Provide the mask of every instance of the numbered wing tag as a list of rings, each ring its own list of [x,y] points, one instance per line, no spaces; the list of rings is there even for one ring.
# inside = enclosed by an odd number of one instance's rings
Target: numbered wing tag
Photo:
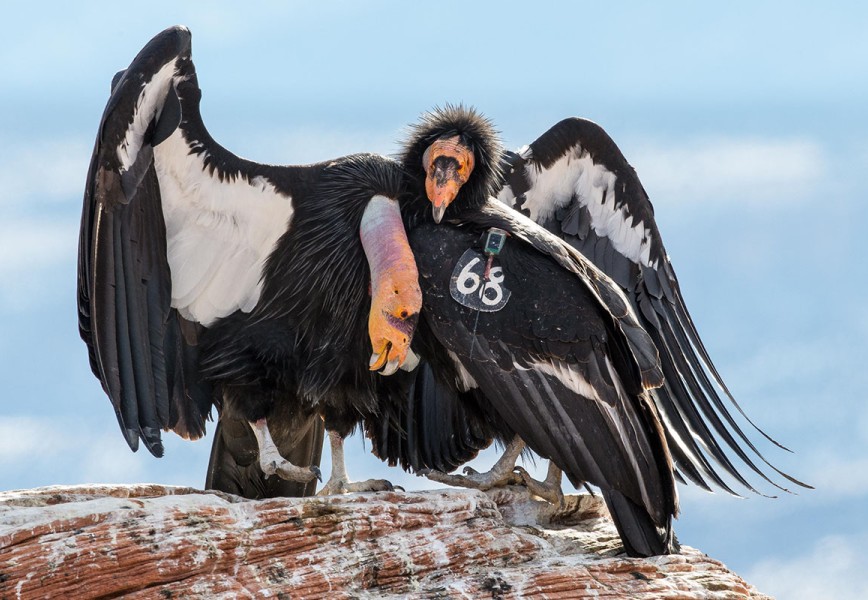
[[[486,256],[469,248],[462,256],[456,265],[451,276],[450,287],[451,296],[459,303],[469,308],[483,312],[495,312],[500,310],[507,304],[512,292],[503,285],[504,277],[502,268],[495,258],[490,271],[488,281],[484,281],[484,273],[487,261]]]

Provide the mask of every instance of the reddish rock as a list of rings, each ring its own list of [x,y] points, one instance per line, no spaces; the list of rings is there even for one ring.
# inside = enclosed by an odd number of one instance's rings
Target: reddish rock
[[[353,494],[336,497],[250,501],[218,493],[154,485],[57,487],[0,493],[0,598],[94,598],[123,596],[131,598],[494,598],[570,598],[707,599],[766,598],[720,563],[688,547],[680,556],[634,559],[616,556],[620,544],[602,503],[589,496],[571,496],[559,512],[518,492],[483,493],[451,490],[408,493]]]

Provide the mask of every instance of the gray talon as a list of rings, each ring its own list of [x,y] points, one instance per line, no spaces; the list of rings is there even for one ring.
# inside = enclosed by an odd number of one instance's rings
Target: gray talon
[[[316,476],[320,483],[322,483],[322,475],[321,471],[317,466],[313,465],[312,464],[309,468],[312,473]]]
[[[517,483],[526,487],[530,493],[543,499],[556,506],[563,506],[564,500],[563,493],[560,486],[561,472],[554,464],[550,462],[549,467],[549,473],[544,481],[538,481],[532,478],[530,474],[523,468],[518,466],[514,468],[513,473],[518,476],[519,480]]]

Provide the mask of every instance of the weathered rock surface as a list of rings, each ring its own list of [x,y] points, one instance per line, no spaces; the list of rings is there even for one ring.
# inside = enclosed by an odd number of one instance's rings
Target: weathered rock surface
[[[0,493],[0,598],[263,598],[559,598],[706,599],[766,598],[721,563],[687,547],[682,555],[639,560],[617,556],[619,540],[601,502],[589,496],[569,496],[566,508],[557,512],[519,492],[484,493],[458,490],[405,493],[354,494],[336,497],[250,501],[217,493],[157,485],[56,487]]]

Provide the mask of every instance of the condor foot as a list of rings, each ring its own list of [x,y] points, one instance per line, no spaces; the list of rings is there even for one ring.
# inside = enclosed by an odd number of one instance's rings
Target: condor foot
[[[316,478],[322,481],[322,476],[319,468],[314,465],[307,467],[300,467],[285,459],[280,453],[269,431],[266,419],[262,418],[257,421],[250,421],[249,424],[256,438],[259,450],[259,460],[260,468],[267,477],[276,475],[285,480],[302,483],[307,483]]]
[[[525,446],[521,439],[516,436],[509,443],[501,456],[490,470],[482,474],[469,467],[463,469],[465,476],[453,475],[433,470],[420,470],[419,474],[439,483],[460,487],[472,488],[484,491],[493,488],[522,483],[521,477],[513,471],[517,460]]]
[[[484,473],[480,473],[468,466],[463,469],[465,475],[449,474],[434,470],[422,470],[418,473],[433,481],[447,485],[476,489],[484,491],[497,487],[501,487],[523,483],[521,477],[511,470],[503,470],[494,468]]]
[[[322,475],[320,470],[317,466],[300,467],[280,457],[279,459],[261,461],[260,466],[267,477],[276,475],[285,480],[302,483],[306,483],[311,481],[315,478],[322,482]]]
[[[521,484],[525,486],[531,494],[543,499],[556,506],[560,507],[564,505],[564,496],[561,487],[561,471],[552,463],[550,463],[548,475],[544,481],[540,481],[533,479],[527,471],[522,467],[516,466],[513,472],[521,479]]]
[[[340,478],[331,478],[316,495],[321,496],[358,492],[369,492],[392,491],[403,488],[397,488],[388,481],[381,479],[371,479],[359,482],[350,482]]]

